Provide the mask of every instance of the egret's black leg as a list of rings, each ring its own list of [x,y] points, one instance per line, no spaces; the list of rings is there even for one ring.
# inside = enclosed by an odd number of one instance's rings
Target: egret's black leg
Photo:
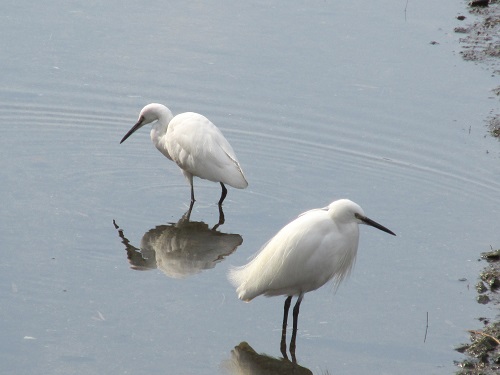
[[[223,210],[221,205],[218,206],[219,210],[219,220],[217,224],[212,228],[212,230],[216,230],[220,225],[224,224],[225,220],[225,218]]]
[[[285,359],[288,359],[286,351],[286,336],[287,322],[289,309],[291,304],[292,296],[288,296],[285,301],[284,308],[283,322],[282,329],[282,335],[280,347],[281,351],[282,354]]]
[[[289,309],[291,304],[292,296],[288,296],[286,300],[285,301],[284,308],[284,312],[282,329],[282,333],[283,333],[286,335],[287,322]]]
[[[195,201],[194,192],[194,187],[192,181],[191,182],[191,208]]]
[[[298,298],[293,310],[293,331],[295,332],[297,331],[298,319],[299,311],[301,302],[303,298],[303,294],[300,294]]]
[[[227,190],[225,186],[221,181],[220,183],[222,190],[221,196],[219,201],[218,204],[220,207],[222,204],[222,203],[226,197],[227,193]]]
[[[182,216],[188,221],[190,220],[190,216],[194,205],[194,201],[192,200],[191,199],[190,205],[188,211]]]
[[[298,318],[300,306],[301,302],[303,298],[303,294],[300,294],[294,307],[293,312],[293,327],[292,336],[290,344],[290,351],[292,358],[292,362],[296,363],[295,353],[296,345],[296,339],[298,322]]]

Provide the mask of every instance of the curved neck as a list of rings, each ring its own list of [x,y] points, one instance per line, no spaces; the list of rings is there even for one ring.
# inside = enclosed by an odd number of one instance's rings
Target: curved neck
[[[163,106],[162,108],[158,108],[157,115],[157,121],[152,124],[152,128],[150,134],[151,139],[156,148],[164,154],[167,158],[172,159],[166,150],[166,145],[164,141],[164,136],[165,138],[167,132],[168,126],[173,117],[172,113],[168,108]]]

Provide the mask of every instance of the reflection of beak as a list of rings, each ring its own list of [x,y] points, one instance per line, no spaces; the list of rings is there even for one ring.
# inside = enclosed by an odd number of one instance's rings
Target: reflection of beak
[[[355,215],[356,217],[357,218],[362,221],[366,224],[376,228],[390,234],[395,236],[396,234],[392,232],[392,231],[378,223],[371,219],[367,217],[356,213]]]
[[[120,144],[124,142],[127,138],[144,125],[143,124],[144,117],[141,116],[138,121],[125,135],[120,142]]]

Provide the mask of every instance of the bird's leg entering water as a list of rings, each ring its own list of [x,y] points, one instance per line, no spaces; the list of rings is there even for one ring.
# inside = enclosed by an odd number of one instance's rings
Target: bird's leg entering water
[[[221,188],[222,186],[222,191],[220,199],[218,203],[219,206],[221,206],[227,194],[227,190],[225,186],[222,182],[220,182]]]
[[[191,208],[195,201],[194,190],[193,179],[193,175],[186,171],[182,170],[182,171],[184,175],[188,181],[190,185],[191,189]]]
[[[218,223],[211,229],[214,231],[221,225],[224,224],[225,220],[225,218],[223,210],[221,205],[218,206],[219,210],[219,219]]]
[[[291,304],[292,296],[288,296],[285,301],[284,308],[284,312],[282,330],[282,335],[280,347],[281,351],[282,354],[285,359],[288,359],[286,351],[286,337],[287,321],[289,309]]]
[[[183,219],[187,219],[185,220],[190,221],[190,216],[194,205],[194,201],[192,200],[190,203],[190,205],[188,211],[183,215]]]
[[[194,204],[195,200],[194,193],[194,189],[192,181],[191,184],[191,207]]]
[[[296,339],[298,322],[298,318],[300,306],[301,302],[303,298],[303,294],[300,294],[294,307],[293,312],[293,324],[292,337],[290,343],[290,351],[292,358],[292,362],[296,363],[295,353],[296,345]]]

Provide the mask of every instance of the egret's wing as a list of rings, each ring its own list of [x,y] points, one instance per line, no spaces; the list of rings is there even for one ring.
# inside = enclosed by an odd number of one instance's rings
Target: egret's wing
[[[245,179],[233,149],[220,130],[204,116],[194,113],[184,113],[177,116],[170,122],[167,136],[167,140],[169,152],[173,159],[181,168],[198,177],[217,182],[219,181],[235,187],[246,187],[247,183]]]

